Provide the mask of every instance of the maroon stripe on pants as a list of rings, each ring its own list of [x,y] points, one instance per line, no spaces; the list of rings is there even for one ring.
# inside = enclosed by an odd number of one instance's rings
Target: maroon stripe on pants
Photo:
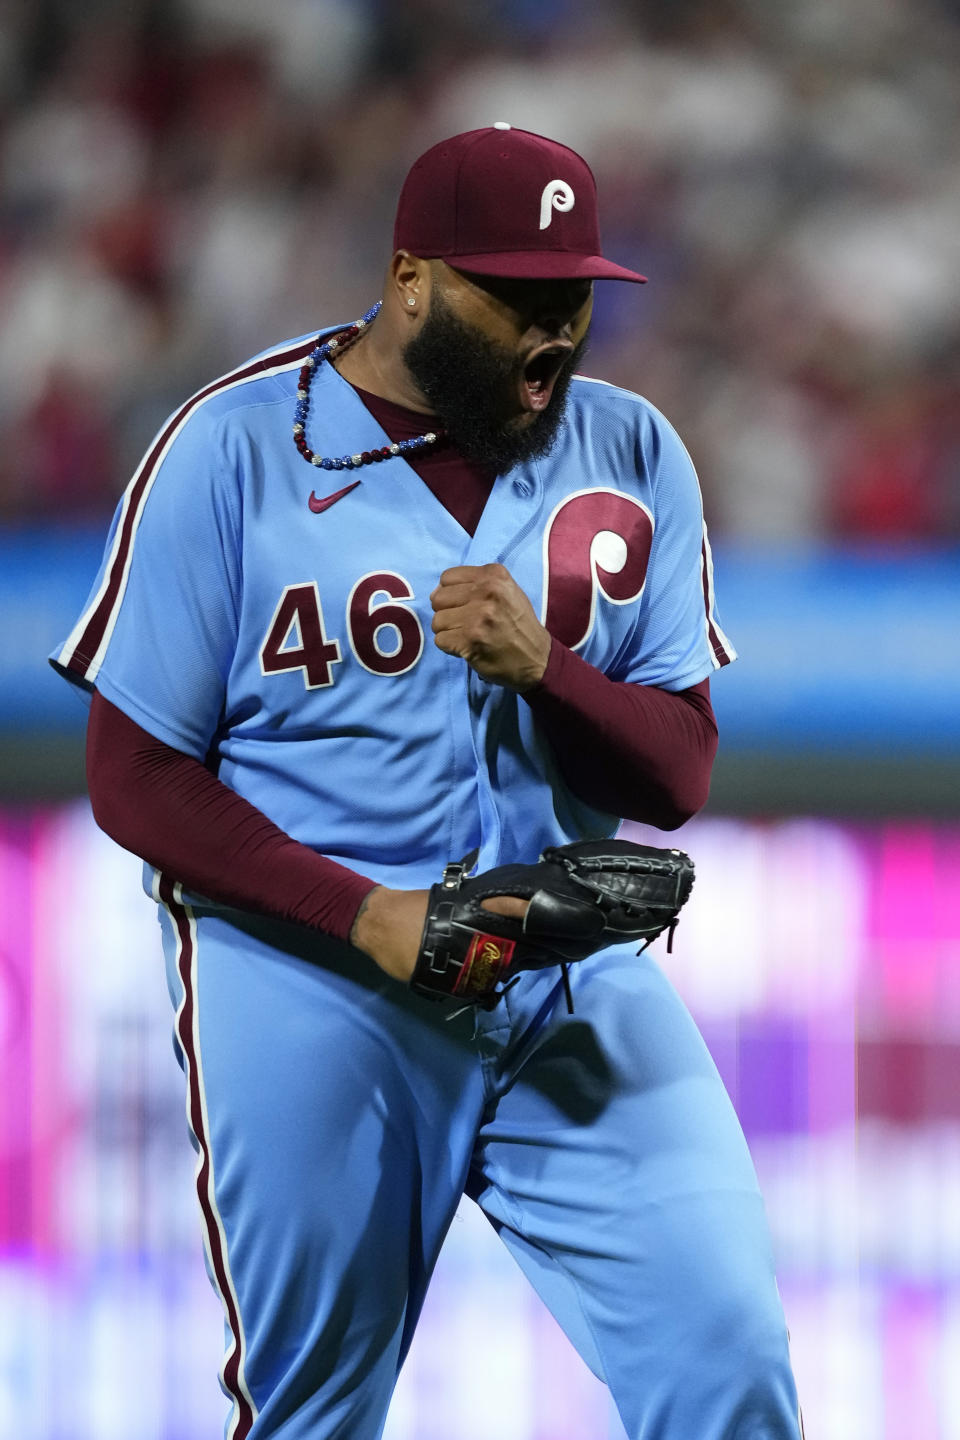
[[[177,966],[184,992],[184,1000],[177,1022],[177,1037],[185,1058],[188,1088],[188,1114],[191,1127],[200,1148],[201,1162],[197,1175],[196,1186],[216,1285],[224,1304],[233,1344],[223,1369],[224,1384],[235,1402],[238,1422],[232,1433],[233,1440],[246,1440],[255,1418],[249,1401],[243,1393],[239,1381],[242,1347],[238,1310],[229,1277],[210,1186],[211,1168],[209,1138],[204,1127],[199,1060],[194,1043],[193,1027],[195,1008],[193,977],[194,944],[187,910],[174,899],[174,883],[166,876],[161,876],[159,893],[176,926],[180,944]]]
[[[123,575],[144,496],[165,447],[179,426],[196,406],[219,391],[237,382],[251,378],[275,366],[305,358],[315,347],[316,341],[312,340],[252,363],[213,382],[188,400],[173,416],[160,434],[145,460],[132,486],[116,553],[110,568],[108,585],[70,656],[61,662],[69,669],[85,677],[101,644],[119,595]]]

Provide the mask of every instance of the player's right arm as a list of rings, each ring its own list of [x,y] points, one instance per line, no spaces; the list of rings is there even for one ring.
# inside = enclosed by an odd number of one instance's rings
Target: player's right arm
[[[197,760],[156,739],[100,694],[94,693],[87,735],[87,780],[92,809],[97,823],[111,838],[161,871],[175,876],[187,889],[227,905],[294,924],[352,942],[393,978],[406,983],[413,972],[427,909],[427,890],[398,890],[381,886],[294,840],[247,800],[229,788]],[[505,914],[522,915],[526,903],[506,897],[490,906]]]
[[[242,587],[242,514],[238,473],[227,457],[222,415],[194,397],[161,429],[119,504],[102,565],[78,624],[51,658],[55,668],[92,698],[87,747],[88,787],[96,820],[113,839],[192,891],[225,904],[295,923],[347,940],[362,900],[375,888],[373,882],[295,840],[210,771],[204,763],[222,716],[227,678],[236,652]],[[359,937],[374,960],[399,979],[412,966],[417,947],[379,938],[389,923]]]
[[[230,906],[300,924],[346,940],[361,902],[373,887],[373,882],[290,837],[249,801],[229,788],[196,759],[156,739],[97,691],[93,694],[87,733],[87,785],[95,820],[109,836],[159,871],[172,876],[191,891]]]

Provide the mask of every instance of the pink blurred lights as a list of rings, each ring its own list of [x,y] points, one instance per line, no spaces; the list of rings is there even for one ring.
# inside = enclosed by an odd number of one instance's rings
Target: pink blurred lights
[[[697,861],[697,883],[671,957],[657,954],[703,1027],[751,1140],[770,1215],[809,1433],[825,1440],[944,1440],[960,1432],[960,1391],[946,1357],[960,1330],[960,1149],[960,828],[925,824],[845,825],[806,819],[761,823],[708,818],[690,823],[680,841]],[[151,905],[137,893],[138,863],[104,839],[80,806],[0,817],[0,1302],[0,1371],[12,1376],[0,1405],[14,1432],[40,1440],[199,1436],[223,1417],[215,1379],[220,1323],[202,1271],[179,1074],[170,1052],[170,1020]],[[384,1439],[490,1432],[482,1395],[465,1416],[429,1363],[431,1335],[481,1324],[484,1305],[512,1315],[511,1343],[495,1361],[515,1398],[509,1440],[571,1440],[586,1433],[622,1435],[605,1396],[468,1206],[451,1231]],[[48,1395],[51,1326],[77,1355],[71,1387],[86,1387],[84,1403],[61,1414]],[[98,1327],[129,1336],[132,1370],[120,1387],[87,1322],[95,1314]],[[169,1412],[140,1431],[137,1396],[146,1387]]]

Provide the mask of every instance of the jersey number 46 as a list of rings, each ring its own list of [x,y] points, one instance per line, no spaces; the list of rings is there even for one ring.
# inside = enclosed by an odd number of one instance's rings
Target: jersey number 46
[[[363,575],[352,588],[346,608],[348,642],[359,663],[372,674],[395,676],[410,670],[419,660],[425,639],[419,619],[408,603],[414,596],[407,582],[396,573],[379,571]],[[318,585],[314,581],[287,586],[283,591],[259,654],[262,674],[266,675],[302,670],[306,687],[312,689],[333,685],[333,666],[343,659],[339,640],[326,635]]]

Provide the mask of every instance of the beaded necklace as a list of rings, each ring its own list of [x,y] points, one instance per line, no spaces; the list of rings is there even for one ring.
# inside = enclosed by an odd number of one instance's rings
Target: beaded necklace
[[[408,456],[435,445],[446,438],[444,430],[433,431],[373,450],[335,458],[326,458],[316,455],[306,444],[305,427],[308,414],[310,385],[317,366],[324,360],[342,352],[362,334],[379,313],[382,302],[378,301],[356,322],[324,342],[320,341],[305,361],[299,373],[295,417],[293,428],[294,444],[304,460],[317,467],[327,470],[340,470],[354,468],[400,456]]]

